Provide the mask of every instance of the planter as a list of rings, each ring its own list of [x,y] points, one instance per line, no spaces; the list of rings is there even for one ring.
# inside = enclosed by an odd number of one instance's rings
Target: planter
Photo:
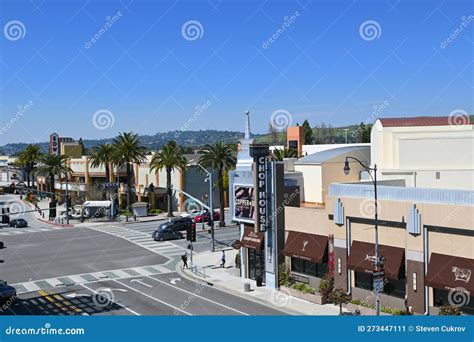
[[[281,286],[280,289],[283,290],[288,293],[293,297],[302,299],[316,304],[323,305],[327,303],[322,297],[320,294],[316,293],[315,294],[309,293],[305,293],[285,286]]]

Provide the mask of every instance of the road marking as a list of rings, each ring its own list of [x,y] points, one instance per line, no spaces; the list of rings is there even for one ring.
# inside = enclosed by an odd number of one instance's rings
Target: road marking
[[[112,303],[114,303],[119,306],[128,311],[137,316],[141,316],[140,314],[133,310],[115,301]],[[101,295],[98,292],[84,284],[81,284],[79,285],[90,291],[96,294]]]
[[[205,297],[199,295],[193,292],[191,292],[173,285],[158,279],[151,277],[147,276],[147,278],[148,278],[163,284],[174,288],[191,295],[202,299],[215,304],[219,306],[221,306],[225,308],[239,313],[246,316],[250,316],[248,314],[236,309],[220,303]]]
[[[175,285],[178,283],[176,282],[180,282],[183,281],[179,278],[171,278],[170,281],[171,284]]]
[[[138,283],[149,288],[150,288],[154,287],[150,285],[142,281],[144,280],[141,279],[133,279],[129,281],[132,283]]]
[[[151,296],[136,289],[121,282],[117,280],[113,280],[116,282],[134,291],[151,299],[165,305],[170,307],[189,316],[192,316],[192,314],[183,310],[168,303]]]
[[[55,293],[49,293],[45,291],[41,290],[37,292],[57,307],[63,311],[64,311],[70,315],[75,314],[69,310],[71,310],[82,315],[88,315],[88,314],[75,306],[59,294]]]

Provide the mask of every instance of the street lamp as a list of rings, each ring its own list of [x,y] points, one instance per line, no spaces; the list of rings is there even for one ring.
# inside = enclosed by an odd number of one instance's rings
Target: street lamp
[[[378,212],[377,189],[377,166],[375,163],[373,168],[370,167],[361,162],[358,158],[347,156],[346,157],[343,170],[346,175],[348,175],[350,171],[349,159],[353,160],[359,163],[369,174],[373,183],[374,187],[374,191],[375,211],[374,215],[375,237],[375,261],[374,259],[375,274],[380,274],[381,270],[383,275],[383,266],[385,262],[385,257],[378,255],[380,254],[378,240]],[[383,290],[383,284],[377,283],[377,286],[374,286],[374,288],[376,299],[376,315],[380,315],[380,287],[381,285]],[[373,172],[373,177],[372,174],[372,170]]]
[[[199,167],[206,173],[208,177],[205,181],[209,180],[209,210],[210,214],[209,217],[209,221],[211,233],[211,252],[215,252],[215,244],[214,225],[213,214],[214,216],[213,201],[213,180],[212,173],[210,172],[200,164],[196,163],[197,164],[188,164],[190,165],[194,165]],[[202,218],[204,222],[204,217],[202,213]],[[190,160],[189,163],[193,162],[193,160]]]

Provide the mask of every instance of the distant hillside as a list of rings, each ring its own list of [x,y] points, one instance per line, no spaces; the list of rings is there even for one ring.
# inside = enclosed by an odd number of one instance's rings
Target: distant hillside
[[[195,148],[203,146],[206,144],[218,141],[224,141],[227,143],[236,143],[245,136],[242,132],[230,131],[206,130],[201,130],[199,131],[173,131],[154,134],[156,135],[141,135],[140,138],[144,146],[151,150],[157,150],[159,149],[170,140],[175,140],[179,145],[187,147]],[[10,155],[15,155],[24,149],[28,145],[25,143],[13,143],[0,146],[0,150],[5,154]],[[112,139],[102,139],[98,140],[84,139],[84,144],[87,149],[90,149],[101,144],[107,143],[112,141]],[[49,143],[45,142],[36,144],[42,147],[43,152],[47,152],[49,148]]]

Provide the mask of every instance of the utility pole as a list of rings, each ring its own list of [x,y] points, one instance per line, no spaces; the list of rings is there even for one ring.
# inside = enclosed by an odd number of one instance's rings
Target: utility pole
[[[65,176],[66,190],[66,224],[70,225],[69,224],[69,200],[68,183],[68,173],[67,171]]]

